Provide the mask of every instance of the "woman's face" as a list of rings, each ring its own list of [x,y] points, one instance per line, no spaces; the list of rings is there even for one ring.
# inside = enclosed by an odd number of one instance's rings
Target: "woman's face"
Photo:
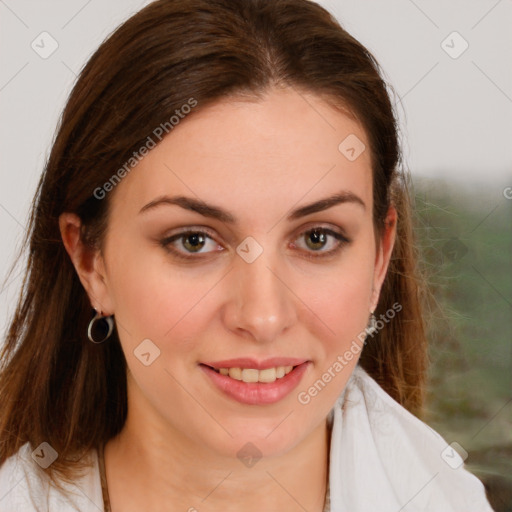
[[[357,363],[359,352],[350,360],[344,357],[367,326],[370,312],[375,307],[395,233],[392,225],[380,251],[376,250],[372,220],[372,186],[370,157],[366,135],[358,124],[327,105],[318,96],[299,94],[292,88],[271,91],[262,102],[224,101],[189,115],[111,191],[111,212],[102,256],[97,261],[98,279],[88,286],[92,303],[106,314],[113,314],[128,366],[129,403],[141,426],[169,432],[220,455],[233,457],[250,441],[263,456],[282,454],[304,440],[326,417]],[[245,380],[273,380],[284,371],[254,372],[258,362],[264,367],[295,366],[305,361],[284,378],[273,382],[248,383],[238,380],[242,372],[232,369],[230,378],[203,365],[253,369],[243,373]],[[214,363],[238,358],[255,360],[220,364]],[[327,201],[337,194],[343,200]]]

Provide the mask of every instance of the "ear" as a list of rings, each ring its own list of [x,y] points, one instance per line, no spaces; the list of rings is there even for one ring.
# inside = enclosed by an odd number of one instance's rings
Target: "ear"
[[[397,221],[397,213],[394,206],[390,206],[387,213],[384,230],[382,236],[380,245],[376,253],[373,281],[373,292],[371,302],[371,311],[375,310],[379,300],[380,292],[388,267],[395,241]]]
[[[62,239],[66,250],[75,268],[81,282],[89,297],[92,307],[102,314],[107,316],[113,314],[113,308],[105,277],[105,267],[102,255],[99,250],[90,248],[84,244],[81,238],[81,219],[75,214],[66,212],[60,215],[59,220],[59,226]]]

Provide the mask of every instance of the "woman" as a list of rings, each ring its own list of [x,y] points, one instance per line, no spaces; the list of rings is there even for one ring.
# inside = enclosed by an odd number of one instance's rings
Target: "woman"
[[[34,203],[30,224],[28,269],[22,295],[6,338],[1,376],[0,509],[46,510],[331,511],[491,511],[482,483],[463,468],[461,457],[420,419],[426,368],[426,344],[420,300],[424,293],[416,267],[407,176],[400,171],[396,120],[376,60],[321,7],[307,0],[161,0],[150,4],[123,24],[100,47],[83,70],[68,101]]]

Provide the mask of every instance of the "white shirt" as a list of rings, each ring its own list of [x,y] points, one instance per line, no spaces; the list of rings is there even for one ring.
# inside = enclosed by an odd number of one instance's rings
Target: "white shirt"
[[[358,364],[329,414],[328,421],[332,428],[329,475],[330,512],[493,512],[486,498],[483,483],[465,469],[461,458],[442,437],[396,402]],[[89,453],[91,469],[71,486],[62,484],[73,493],[69,498],[49,485],[48,477],[31,456],[32,450],[28,443],[0,467],[0,512],[71,512],[104,512],[97,452],[93,450]]]

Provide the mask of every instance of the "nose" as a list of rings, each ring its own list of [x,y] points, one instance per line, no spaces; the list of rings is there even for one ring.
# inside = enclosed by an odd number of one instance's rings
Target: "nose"
[[[268,343],[277,339],[292,326],[297,319],[297,313],[294,303],[298,300],[294,294],[291,286],[287,281],[283,266],[278,265],[275,258],[270,255],[270,251],[264,251],[254,262],[248,263],[241,258],[237,257],[234,263],[235,268],[229,273],[230,279],[229,287],[230,293],[228,301],[225,305],[223,319],[227,328],[235,333],[250,337],[260,343]]]

